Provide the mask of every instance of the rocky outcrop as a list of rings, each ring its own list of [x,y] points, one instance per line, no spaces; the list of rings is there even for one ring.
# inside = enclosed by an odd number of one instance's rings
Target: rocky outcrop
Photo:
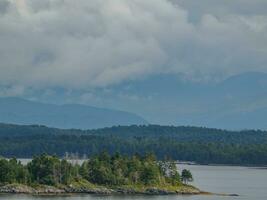
[[[0,193],[4,193],[21,194],[61,194],[66,193],[65,190],[59,189],[55,187],[49,186],[40,186],[36,188],[35,188],[28,186],[20,184],[8,184],[10,185],[1,186],[0,189]]]
[[[176,190],[176,194],[183,194],[181,195],[185,194],[192,195],[200,194],[201,192],[200,190],[194,187],[189,186],[187,187],[183,187],[178,189],[180,190]]]
[[[114,191],[113,190],[102,187],[97,187],[93,188],[87,187],[75,187],[71,185],[68,186],[64,188],[65,193],[84,193],[93,194],[108,195],[114,193]]]
[[[15,184],[11,184],[9,185],[1,186],[0,189],[0,193],[14,193],[14,194],[18,193],[31,194],[35,193],[35,190],[31,187],[25,185]]]
[[[64,189],[60,189],[55,187],[49,186],[41,186],[40,188],[40,186],[34,189],[34,191],[35,194],[62,194],[66,193]]]
[[[152,195],[163,195],[186,194],[192,194],[190,195],[200,194],[201,192],[197,189],[193,187],[189,186],[183,186],[177,190],[173,190],[163,189],[155,187],[137,189],[131,188],[122,188],[124,187],[112,189],[104,187],[99,186],[91,187],[81,186],[83,187],[76,187],[72,185],[66,186],[59,188],[48,186],[41,185],[34,187],[18,184],[8,184],[10,185],[1,186],[0,189],[0,193],[23,194],[31,194],[35,195],[50,194],[55,195],[60,194],[83,193],[91,194],[108,195],[116,194],[131,195],[137,194]]]
[[[154,188],[149,188],[145,190],[144,194],[153,195],[163,195],[176,194],[176,192],[174,191],[170,191],[162,189]]]

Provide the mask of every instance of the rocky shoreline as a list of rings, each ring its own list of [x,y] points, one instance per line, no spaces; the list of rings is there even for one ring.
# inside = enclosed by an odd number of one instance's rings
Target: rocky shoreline
[[[178,190],[172,189],[165,189],[154,187],[150,187],[134,189],[125,187],[111,188],[102,187],[102,186],[92,188],[84,187],[73,187],[72,185],[59,187],[55,187],[42,185],[37,187],[33,187],[25,185],[17,184],[10,184],[8,185],[0,186],[0,194],[18,194],[41,195],[54,195],[77,194],[86,194],[109,195],[136,195],[140,194],[145,195],[173,195],[177,194],[184,195],[194,195],[201,194],[200,190],[191,186],[183,186],[176,189]]]

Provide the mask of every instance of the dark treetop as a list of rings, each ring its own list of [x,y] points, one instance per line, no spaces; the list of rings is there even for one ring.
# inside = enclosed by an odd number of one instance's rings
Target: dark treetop
[[[180,190],[184,188],[196,190],[191,186],[187,186],[188,181],[192,181],[192,176],[189,170],[183,170],[181,177],[179,173],[176,164],[171,161],[158,161],[153,154],[147,154],[144,156],[135,155],[130,157],[117,153],[112,156],[105,152],[94,156],[80,165],[71,163],[64,159],[62,160],[55,156],[50,156],[45,154],[32,158],[34,159],[25,166],[14,158],[9,160],[5,159],[0,159],[0,191],[6,191],[4,187],[10,187],[10,184],[21,184],[29,186],[32,188],[37,188],[41,186],[53,186],[62,189],[67,192],[79,191],[78,188],[89,188],[93,189],[100,186],[114,189],[120,187],[129,188],[136,192],[144,190],[143,188],[151,187],[170,192]],[[69,188],[73,188],[75,190],[69,190]]]
[[[66,130],[44,127],[46,126],[21,126],[4,124],[0,124],[0,155],[7,157],[15,156],[22,158],[30,158],[35,155],[46,153],[54,155],[63,156],[66,152],[73,153],[80,155],[92,156],[104,150],[112,154],[118,152],[128,155],[134,155],[136,152],[142,155],[146,152],[153,152],[160,159],[167,157],[177,160],[192,161],[204,164],[212,163],[219,164],[240,164],[267,165],[267,133],[264,131],[249,130],[245,131],[230,131],[215,129],[192,127],[178,127],[153,125],[143,126],[118,126],[116,127],[85,131],[72,129]]]

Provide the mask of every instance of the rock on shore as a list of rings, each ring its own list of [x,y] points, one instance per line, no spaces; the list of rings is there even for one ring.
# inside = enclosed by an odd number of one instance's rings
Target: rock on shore
[[[19,193],[30,194],[35,193],[35,190],[31,187],[25,185],[15,184],[11,184],[9,185],[5,185],[0,187],[0,193]]]
[[[66,194],[80,193],[95,194],[104,195],[121,194],[128,195],[126,194],[132,195],[136,194],[153,195],[164,195],[185,194],[194,195],[202,193],[196,188],[189,186],[183,186],[181,187],[176,190],[160,189],[162,188],[150,187],[146,188],[136,189],[125,187],[123,187],[112,189],[100,186],[90,187],[76,187],[72,185],[66,186],[64,186],[60,188],[49,186],[42,185],[37,187],[32,187],[20,184],[10,184],[8,185],[0,186],[0,193],[19,194],[29,194],[36,195],[49,194],[53,195]]]
[[[66,193],[65,190],[59,189],[55,187],[49,186],[44,186],[36,188],[31,187],[26,185],[18,184],[8,184],[10,185],[1,186],[0,189],[0,193],[20,194],[59,194]]]

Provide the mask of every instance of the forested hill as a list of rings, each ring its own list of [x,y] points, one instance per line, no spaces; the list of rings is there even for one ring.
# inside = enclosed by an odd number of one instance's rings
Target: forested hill
[[[105,150],[111,153],[118,152],[130,155],[137,153],[153,152],[161,159],[167,156],[177,160],[193,161],[205,164],[209,163],[224,164],[244,164],[267,165],[267,131],[252,130],[242,131],[232,131],[194,127],[180,127],[152,125],[144,126],[120,126],[108,128],[92,130],[81,130],[71,129],[67,130],[51,128],[36,125],[30,126],[25,126],[5,124],[0,124],[0,155],[7,157],[31,157],[35,155],[43,153],[56,154],[62,157],[66,152],[73,153],[77,153],[81,156],[85,154],[89,156],[93,155]]]
[[[181,126],[177,127],[173,126],[147,125],[139,126],[135,125],[129,126],[116,126],[108,128],[87,130],[71,129],[64,129],[52,128],[40,125],[22,125],[6,124],[0,123],[0,137],[8,136],[17,137],[25,137],[36,135],[40,136],[55,135],[74,135],[78,136],[85,135],[91,135],[105,137],[103,136],[110,137],[133,138],[137,139],[144,138],[154,138],[161,137],[174,138],[181,142],[189,141],[187,142],[211,142],[234,143],[247,144],[262,143],[267,142],[267,131],[255,130],[232,131],[217,129],[199,127]]]

